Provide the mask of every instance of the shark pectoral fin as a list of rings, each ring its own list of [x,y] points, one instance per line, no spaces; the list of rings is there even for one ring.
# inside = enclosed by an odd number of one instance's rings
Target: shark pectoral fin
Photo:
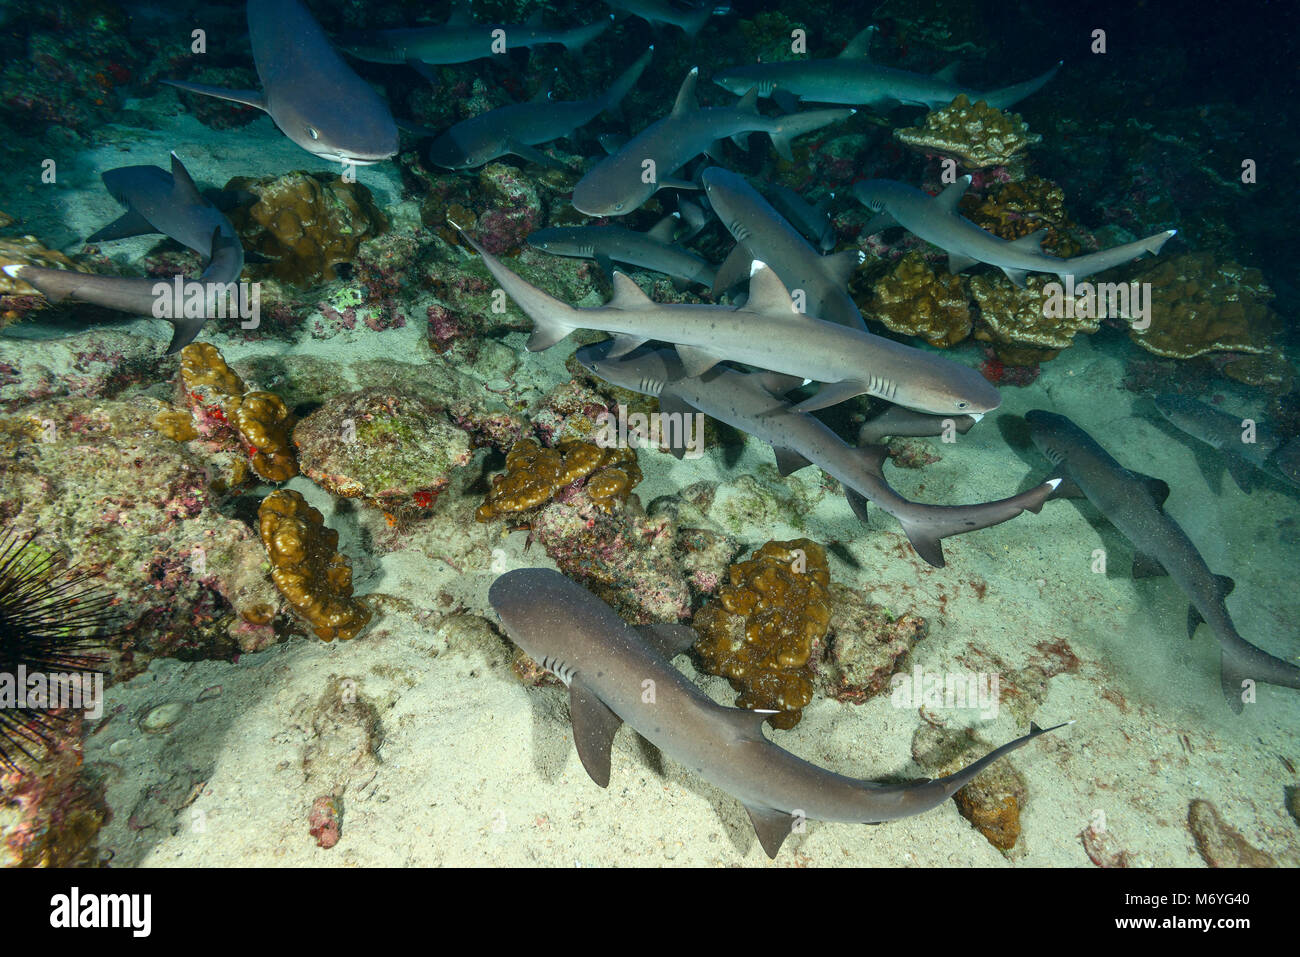
[[[230,90],[213,86],[185,81],[164,80],[163,83],[185,91],[227,100],[249,106],[267,112],[266,100],[260,91],[252,90]]]
[[[844,486],[846,498],[854,514],[859,520],[865,524],[869,524],[869,516],[868,501],[865,497],[848,486]]]
[[[612,155],[617,152],[626,142],[628,138],[620,134],[608,133],[598,135],[597,140],[607,155]]]
[[[711,293],[715,297],[727,292],[748,277],[753,259],[744,243],[737,243],[716,271]]]
[[[784,113],[790,113],[798,110],[800,103],[800,98],[796,95],[783,89],[777,88],[772,91],[771,96],[779,109]]]
[[[801,377],[771,372],[755,372],[756,381],[768,392],[774,396],[781,397],[803,385],[804,381]]]
[[[1194,605],[1189,605],[1187,616],[1187,629],[1189,641],[1194,638],[1197,627],[1205,621],[1203,617]]]
[[[790,412],[808,412],[826,408],[868,392],[861,383],[847,380],[840,382],[822,384],[816,394],[792,407]]]
[[[1225,459],[1225,466],[1234,483],[1243,493],[1250,494],[1255,488],[1255,468],[1242,459],[1229,454]]]
[[[739,132],[730,137],[731,141],[740,149],[744,151],[749,151],[750,132]]]
[[[645,343],[648,339],[627,334],[618,334],[613,337],[610,347],[606,354],[608,358],[620,358],[635,350]]]
[[[678,276],[671,276],[670,281],[675,291],[680,292],[686,291],[691,285],[690,281]]]
[[[1240,714],[1244,709],[1243,685],[1249,678],[1245,671],[1237,666],[1225,651],[1221,651],[1221,669],[1220,678],[1222,691],[1228,705],[1234,713]]]
[[[691,626],[673,623],[652,623],[634,627],[641,637],[659,653],[669,660],[691,648],[699,638],[699,634]]]
[[[596,253],[593,257],[598,266],[607,279],[612,283],[614,274],[613,263],[609,256],[602,253]]]
[[[195,339],[199,333],[205,321],[204,317],[169,320],[173,325],[173,335],[165,355],[174,355]]]
[[[157,229],[140,214],[132,208],[117,219],[98,230],[83,241],[87,244],[91,244],[143,235],[158,233]]]
[[[814,463],[797,451],[788,448],[773,446],[779,474],[783,477],[787,476]]]
[[[915,527],[910,527],[906,524],[903,524],[904,531],[913,547],[919,556],[933,567],[942,568],[946,565],[941,542],[939,537]]]
[[[775,859],[785,839],[793,830],[794,817],[783,812],[768,808],[744,805],[763,850],[770,859]]]
[[[971,184],[972,177],[968,174],[948,186],[932,200],[937,210],[946,213],[956,215],[959,203]]]
[[[678,357],[682,364],[686,378],[692,378],[702,375],[725,358],[702,348],[677,344],[676,349]]]
[[[609,785],[612,741],[623,721],[580,680],[575,679],[570,687],[570,711],[574,741],[581,761],[588,774],[597,785],[604,788]]]
[[[890,214],[886,212],[882,212],[871,219],[866,225],[863,230],[863,235],[867,236],[874,235],[897,225],[895,218]]]
[[[405,61],[406,65],[428,82],[436,84],[438,78],[433,66],[417,59],[412,58]]]
[[[1001,267],[1004,274],[1011,282],[1019,288],[1025,288],[1028,274],[1028,270],[1013,269],[1009,267]],[[950,270],[951,268],[951,255],[950,257]]]
[[[865,255],[860,249],[850,249],[842,252],[823,257],[821,261],[826,274],[839,286],[846,287],[854,273],[865,259]]]
[[[620,271],[613,271],[611,279],[614,295],[606,307],[615,309],[632,310],[641,309],[651,304],[651,300],[628,275]]]
[[[563,170],[567,168],[563,163],[543,153],[535,147],[513,140],[507,143],[507,148],[509,152],[533,163],[549,168]]]
[[[1147,489],[1157,507],[1162,509],[1170,493],[1170,487],[1164,480],[1140,473],[1130,471],[1130,475],[1142,483]]]
[[[658,188],[670,188],[674,189],[699,191],[702,187],[697,183],[693,181],[677,177],[661,177],[658,181]]]
[[[1235,582],[1231,577],[1223,575],[1215,575],[1214,577],[1220,590],[1220,597],[1225,598],[1232,593],[1235,588]]]
[[[950,252],[948,256],[948,265],[950,273],[955,275],[972,266],[977,264],[978,260],[962,254]]]
[[[1049,496],[1049,500],[1065,498],[1073,498],[1077,499],[1086,498],[1086,496],[1076,483],[1070,478],[1058,475],[1053,477],[1059,479],[1057,487]]]
[[[1134,556],[1132,568],[1132,578],[1139,579],[1164,576],[1169,574],[1159,560],[1146,553],[1138,552]]]

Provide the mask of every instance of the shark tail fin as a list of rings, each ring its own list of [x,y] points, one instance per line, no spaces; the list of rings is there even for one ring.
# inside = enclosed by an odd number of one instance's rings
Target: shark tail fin
[[[1030,732],[997,748],[960,771],[946,777],[936,779],[921,787],[932,788],[938,791],[932,805],[927,801],[927,807],[935,806],[953,795],[977,776],[992,763],[1029,743],[1039,736],[1073,724],[1072,720],[1054,726],[1043,728],[1031,721]]]
[[[194,340],[200,332],[205,321],[205,316],[195,318],[181,318],[169,320],[173,326],[173,334],[165,355],[173,355],[179,352]]]
[[[613,83],[601,99],[602,111],[617,114],[621,113],[620,104],[636,84],[652,59],[654,48],[653,44],[642,55],[638,60]]]
[[[1052,79],[1064,63],[1063,59],[1044,73],[1032,79],[1013,85],[988,92],[978,97],[986,101],[989,106],[999,110],[1007,108],[1038,91]]]
[[[614,22],[614,18],[612,14],[606,18],[600,19],[586,26],[576,28],[568,32],[560,42],[567,50],[574,51],[579,50],[606,30]]]
[[[775,120],[769,135],[778,154],[788,161],[793,161],[792,140],[800,136],[817,130],[854,114],[857,110],[849,109],[823,109],[783,116]]]

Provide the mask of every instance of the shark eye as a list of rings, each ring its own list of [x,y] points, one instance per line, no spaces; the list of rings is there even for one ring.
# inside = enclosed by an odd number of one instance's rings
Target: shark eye
[[[614,209],[619,210],[623,209],[624,204],[621,202],[615,204]]]
[[[314,140],[318,140],[319,136],[318,132],[314,128],[308,127],[306,129],[307,134]]]
[[[955,404],[956,408],[963,410],[969,407],[970,403],[965,400],[958,400]]]

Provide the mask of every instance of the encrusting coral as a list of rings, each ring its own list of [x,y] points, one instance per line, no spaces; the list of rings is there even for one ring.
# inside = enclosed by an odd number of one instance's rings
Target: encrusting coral
[[[233,430],[259,476],[269,481],[283,482],[299,473],[291,439],[294,417],[280,397],[270,392],[248,391],[241,377],[228,367],[217,347],[207,343],[194,343],[182,349],[180,389],[190,408],[189,414],[177,409],[162,413],[154,421],[158,431],[177,441],[220,438],[223,431]]]
[[[727,678],[739,695],[736,704],[742,708],[775,710],[769,720],[775,728],[790,729],[799,723],[802,709],[812,701],[814,687],[811,661],[815,646],[824,639],[831,619],[829,572],[824,549],[808,539],[766,543],[747,560],[730,566],[729,583],[719,587],[716,600],[703,608],[692,623],[701,636],[695,646],[706,671]]]
[[[389,223],[364,184],[343,181],[343,177],[299,172],[257,180],[241,176],[231,180],[224,189],[237,193],[251,193],[255,200],[228,213],[246,249],[253,250],[274,261],[266,267],[277,279],[296,284],[335,279],[338,264],[352,262],[362,241],[383,234]]]
[[[1072,310],[1073,315],[1044,315],[1045,284],[1055,281],[1053,277],[1029,276],[1025,288],[1019,288],[1003,277],[973,276],[969,282],[970,291],[980,311],[974,338],[991,343],[998,358],[1008,365],[1030,366],[1056,357],[1061,350],[1072,345],[1075,335],[1081,332],[1092,333],[1099,329],[1100,319],[1091,315],[1088,310]]]
[[[982,100],[972,104],[966,94],[959,94],[948,107],[925,115],[922,126],[896,130],[894,136],[908,147],[926,154],[935,154],[953,157],[966,169],[982,169],[995,166],[1021,167],[1028,147],[1041,141],[1041,135],[1031,133],[1019,114],[1013,114],[994,109]]]
[[[368,607],[352,597],[351,568],[347,558],[337,551],[338,533],[325,525],[321,513],[307,503],[299,492],[280,489],[264,499],[259,508],[259,531],[271,563],[272,580],[299,616],[308,622],[317,636],[327,642],[335,638],[352,639],[363,629],[372,616]]]
[[[971,332],[972,320],[968,297],[962,276],[936,272],[926,263],[922,254],[914,250],[903,256],[891,272],[875,284],[872,298],[867,307],[869,314],[895,333],[919,336],[935,347],[950,347],[967,338]]]
[[[485,522],[501,515],[521,513],[545,504],[563,490],[585,479],[585,488],[594,503],[606,513],[611,512],[615,501],[625,502],[632,489],[642,478],[633,449],[604,449],[594,444],[573,440],[562,441],[554,448],[546,448],[530,438],[522,438],[507,453],[505,473],[496,476],[485,500],[476,513],[476,520]]]

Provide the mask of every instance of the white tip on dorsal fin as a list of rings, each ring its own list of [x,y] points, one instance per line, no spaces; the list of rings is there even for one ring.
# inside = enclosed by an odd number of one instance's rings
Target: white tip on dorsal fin
[[[878,28],[874,25],[870,25],[861,31],[851,39],[839,56],[841,58],[857,58],[870,59],[870,45]]]
[[[954,183],[945,188],[934,200],[935,204],[942,212],[955,213],[959,203],[971,184],[972,176],[968,174],[959,179]]]
[[[171,154],[171,169],[173,177],[173,195],[186,204],[191,204],[203,201],[198,189],[177,153],[173,150]]]
[[[12,278],[17,278],[19,272],[23,269],[23,264],[9,264],[2,267],[4,273]]]
[[[744,307],[745,311],[764,314],[777,315],[799,314],[787,289],[774,270],[759,260],[755,260],[751,265],[749,297]]]
[[[614,295],[606,307],[620,309],[637,309],[653,302],[630,277],[624,273],[615,270],[612,280]]]
[[[679,90],[671,115],[677,115],[696,110],[697,106],[695,94],[699,71],[698,66],[692,68],[684,80]]]

